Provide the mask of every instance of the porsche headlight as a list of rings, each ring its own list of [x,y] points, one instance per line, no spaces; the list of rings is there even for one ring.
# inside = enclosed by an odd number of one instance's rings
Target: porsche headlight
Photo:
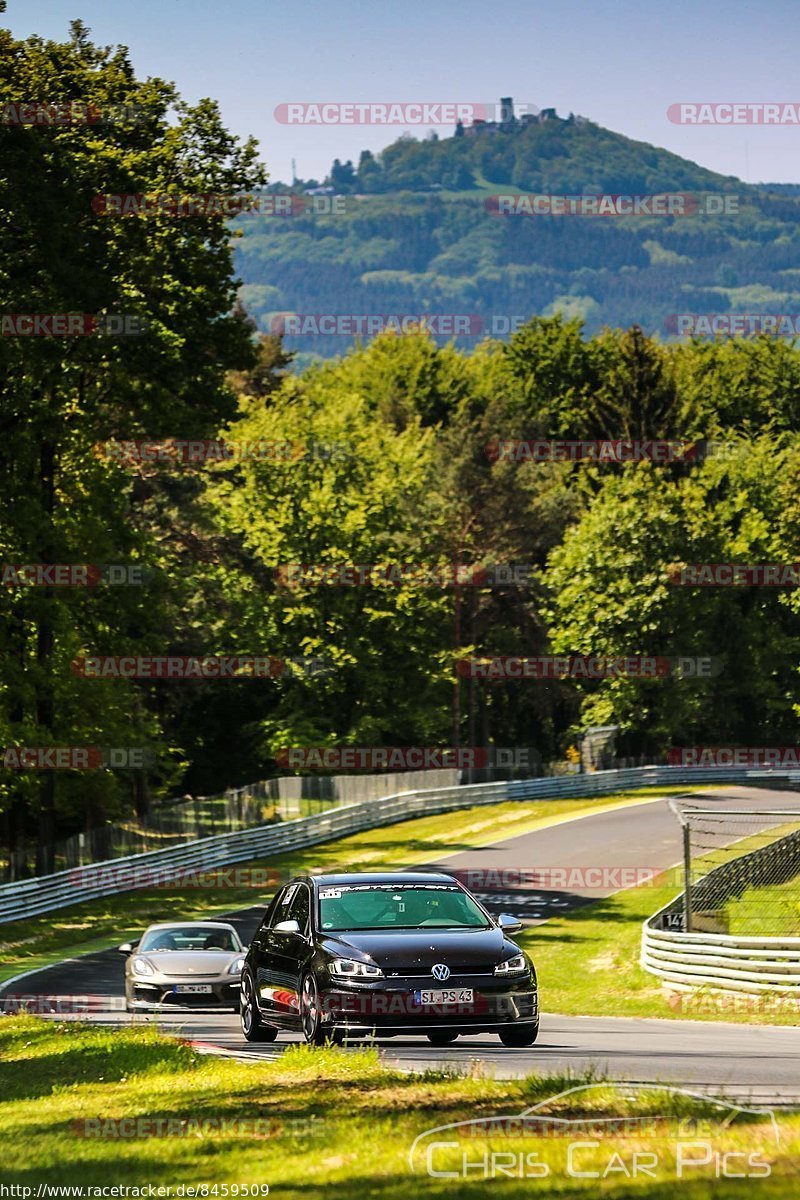
[[[153,975],[155,972],[148,960],[142,957],[137,957],[132,960],[132,970],[134,974],[144,976]]]
[[[344,978],[376,978],[384,976],[382,970],[374,965],[362,962],[340,958],[332,959],[329,969],[332,975]]]
[[[227,973],[240,975],[244,967],[245,960],[243,956],[239,956],[231,962],[227,970]]]
[[[519,954],[498,964],[494,968],[494,974],[499,976],[525,973],[528,968],[523,954]]]

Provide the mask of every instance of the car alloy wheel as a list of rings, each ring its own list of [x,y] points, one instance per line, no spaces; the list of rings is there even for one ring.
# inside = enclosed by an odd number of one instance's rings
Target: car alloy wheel
[[[329,1037],[321,1028],[319,998],[316,980],[312,974],[306,974],[303,980],[301,992],[301,1016],[303,1033],[307,1043],[315,1045],[322,1045]]]
[[[242,976],[242,993],[240,1009],[242,1031],[246,1040],[252,1042],[274,1042],[278,1032],[275,1027],[263,1024],[257,1008],[252,982],[248,974]]]

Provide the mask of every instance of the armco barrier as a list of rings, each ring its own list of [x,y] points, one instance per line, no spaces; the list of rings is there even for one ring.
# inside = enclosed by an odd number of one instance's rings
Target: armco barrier
[[[682,989],[702,987],[751,994],[770,992],[800,997],[800,936],[740,936],[711,931],[698,932],[669,928],[669,923],[682,923],[684,897],[682,893],[643,923],[640,964],[645,970]],[[698,911],[717,908],[729,898],[740,894],[746,886],[792,878],[800,865],[798,850],[799,833],[795,832],[716,868],[691,888],[692,907]]]
[[[156,876],[160,870],[202,871],[268,857],[322,843],[363,830],[388,825],[417,816],[433,814],[478,804],[491,804],[509,800],[546,799],[592,796],[652,786],[753,782],[747,769],[650,766],[580,775],[546,777],[398,793],[385,798],[340,806],[308,817],[256,827],[172,847],[0,886],[0,924],[146,885],[141,879]],[[777,784],[786,774],[777,770],[770,778]],[[759,772],[759,783],[764,784],[764,772]],[[129,872],[128,887],[124,877]]]
[[[800,937],[745,937],[711,933],[691,933],[653,929],[651,917],[643,926],[641,966],[664,982],[689,987],[703,987],[754,994],[765,992],[793,994],[800,997]]]

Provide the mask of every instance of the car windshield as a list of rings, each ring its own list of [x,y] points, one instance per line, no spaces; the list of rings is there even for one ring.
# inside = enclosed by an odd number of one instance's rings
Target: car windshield
[[[488,928],[490,923],[473,899],[457,886],[414,884],[355,884],[320,888],[319,896],[319,928],[325,932],[428,928]]]
[[[166,951],[207,951],[234,952],[242,948],[239,939],[233,930],[211,926],[178,926],[149,930],[142,939],[138,949],[143,952]]]

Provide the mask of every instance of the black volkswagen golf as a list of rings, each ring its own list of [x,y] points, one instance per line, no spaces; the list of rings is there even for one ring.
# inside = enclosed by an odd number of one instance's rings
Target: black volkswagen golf
[[[423,1034],[435,1045],[446,1045],[462,1034],[496,1032],[506,1047],[533,1045],[538,1033],[537,981],[533,962],[507,935],[522,929],[516,917],[502,915],[495,920],[459,882],[443,873],[385,873],[381,874],[336,874],[295,878],[276,894],[249,948],[242,973],[241,1016],[244,1037],[250,1041],[273,1041],[280,1030],[301,1031],[311,1044],[342,1040],[345,1036]]]

